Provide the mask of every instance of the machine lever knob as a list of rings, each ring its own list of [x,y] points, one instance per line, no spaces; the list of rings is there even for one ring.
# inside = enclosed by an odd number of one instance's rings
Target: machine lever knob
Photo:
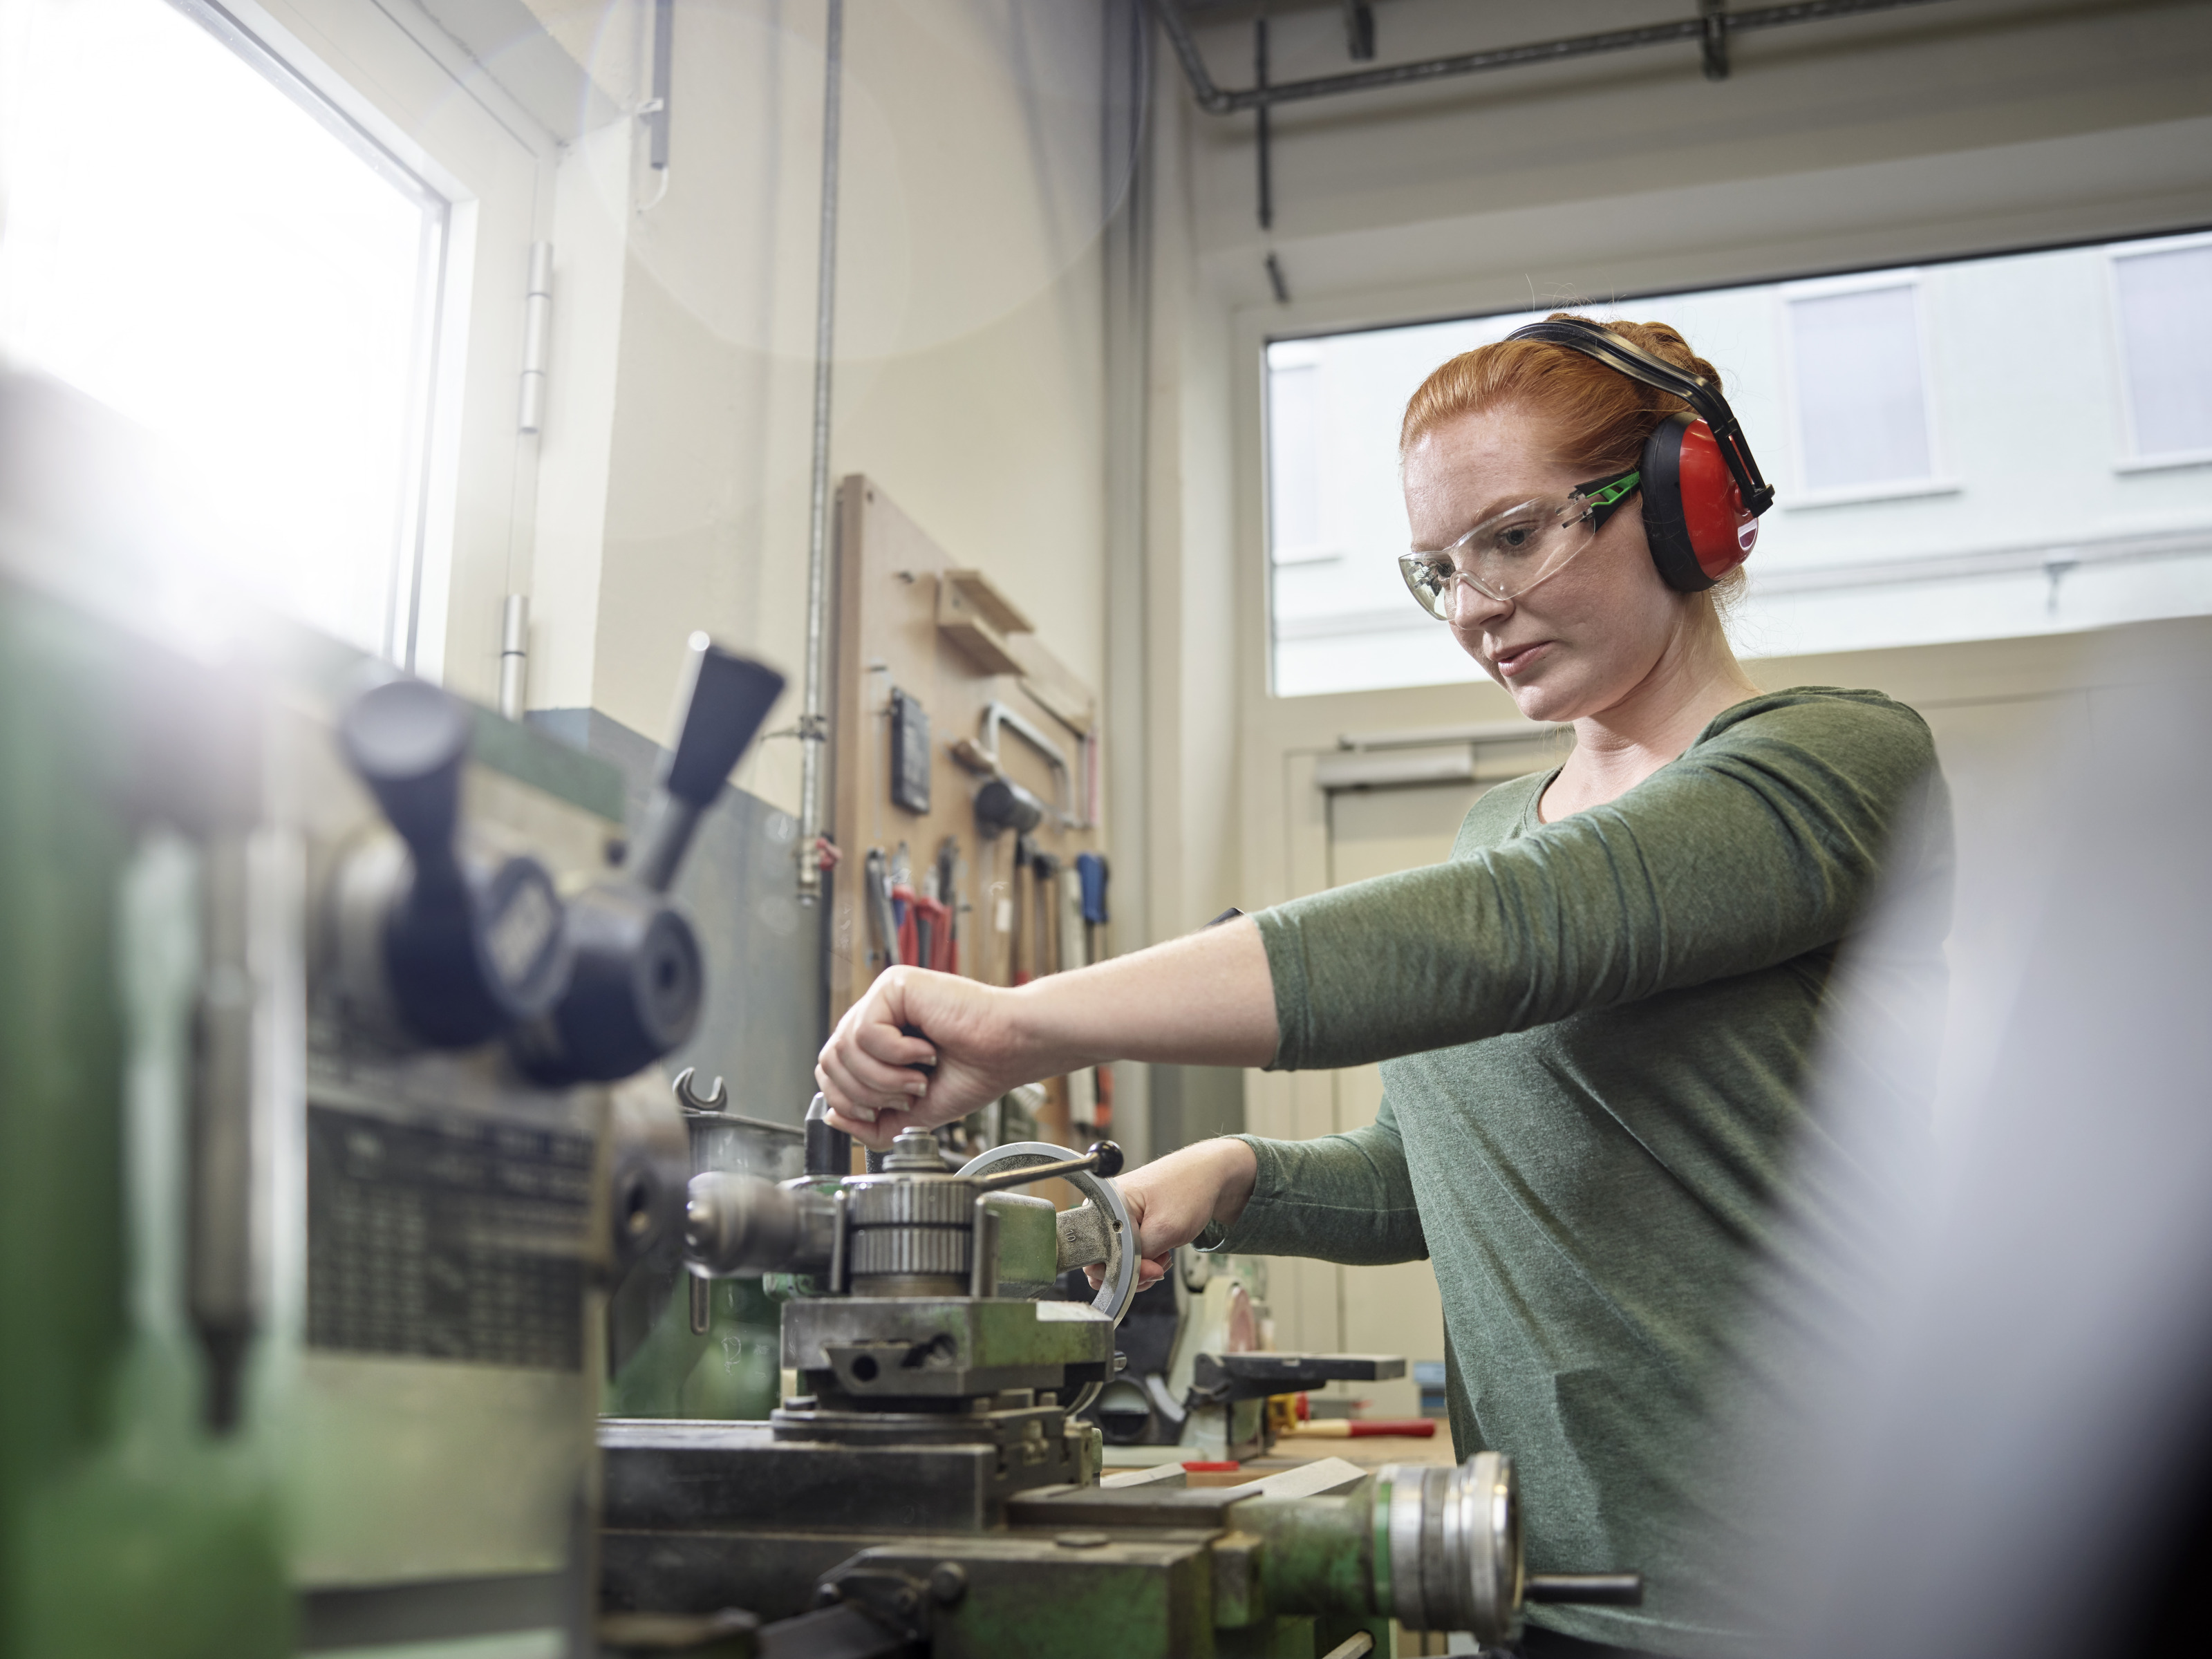
[[[347,758],[410,850],[416,884],[450,889],[460,880],[454,840],[459,823],[461,771],[470,747],[471,725],[465,708],[450,696],[423,681],[400,679],[374,688],[352,702],[340,720],[339,736]]]
[[[369,932],[385,990],[401,1025],[426,1045],[452,1048],[472,1047],[545,1012],[568,984],[570,964],[561,899],[548,872],[535,859],[468,848],[459,832],[460,785],[473,727],[468,708],[443,691],[420,680],[398,679],[373,688],[355,699],[337,722],[341,749],[406,847],[404,860],[370,851],[356,856],[341,878],[349,909]]]
[[[634,878],[650,893],[665,893],[671,887],[702,814],[714,803],[729,774],[761,726],[786,684],[783,676],[762,664],[726,651],[702,632],[690,635],[682,702],[684,710],[641,845],[630,863]]]

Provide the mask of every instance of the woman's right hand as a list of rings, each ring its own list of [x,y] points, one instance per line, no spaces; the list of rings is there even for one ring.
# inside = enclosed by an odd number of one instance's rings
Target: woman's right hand
[[[1213,1221],[1230,1227],[1243,1213],[1256,1181],[1256,1158],[1248,1142],[1224,1138],[1199,1143],[1131,1171],[1115,1182],[1142,1252],[1136,1284],[1140,1291],[1164,1279],[1175,1249],[1195,1241]],[[1103,1267],[1086,1269],[1095,1287],[1103,1283]]]

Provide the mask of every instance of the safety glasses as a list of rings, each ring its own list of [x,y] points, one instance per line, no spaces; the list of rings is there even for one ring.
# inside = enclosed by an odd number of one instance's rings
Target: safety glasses
[[[1478,524],[1444,549],[1415,549],[1398,560],[1407,588],[1425,611],[1439,620],[1450,621],[1461,581],[1495,603],[1516,600],[1562,569],[1589,545],[1613,511],[1639,487],[1640,471],[1633,470],[1578,486],[1565,498],[1541,498],[1522,502]]]

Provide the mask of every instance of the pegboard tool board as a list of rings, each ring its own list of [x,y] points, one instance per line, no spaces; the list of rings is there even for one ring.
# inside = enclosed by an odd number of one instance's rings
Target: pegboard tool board
[[[837,630],[833,722],[833,838],[841,854],[833,887],[830,975],[831,1020],[840,1017],[885,965],[865,868],[870,848],[893,858],[902,843],[915,891],[927,869],[951,868],[948,906],[962,974],[1006,985],[1083,960],[1082,922],[1069,911],[1077,854],[1103,851],[1097,699],[1065,669],[983,574],[963,568],[863,475],[850,475],[838,487]],[[1061,896],[1018,857],[1015,830],[982,836],[975,798],[994,775],[1027,792],[1044,810],[1025,841],[1071,872]],[[939,863],[948,839],[957,856]],[[1089,941],[1103,955],[1101,929]]]

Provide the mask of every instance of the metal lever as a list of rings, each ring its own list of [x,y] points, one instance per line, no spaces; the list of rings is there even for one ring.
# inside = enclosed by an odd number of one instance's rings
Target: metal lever
[[[1084,1155],[1064,1161],[1006,1170],[998,1174],[969,1178],[978,1189],[990,1191],[1088,1170],[1107,1179],[1117,1175],[1123,1167],[1123,1153],[1116,1143],[1103,1141],[1092,1144]]]
[[[1522,1599],[1530,1603],[1565,1603],[1635,1607],[1643,1605],[1644,1581],[1640,1571],[1603,1573],[1555,1573],[1528,1575],[1523,1583]]]
[[[703,813],[715,801],[726,780],[784,688],[783,676],[762,665],[720,649],[702,632],[689,638],[684,692],[678,701],[684,711],[675,746],[666,763],[647,825],[629,863],[635,880],[656,895],[667,892]]]

